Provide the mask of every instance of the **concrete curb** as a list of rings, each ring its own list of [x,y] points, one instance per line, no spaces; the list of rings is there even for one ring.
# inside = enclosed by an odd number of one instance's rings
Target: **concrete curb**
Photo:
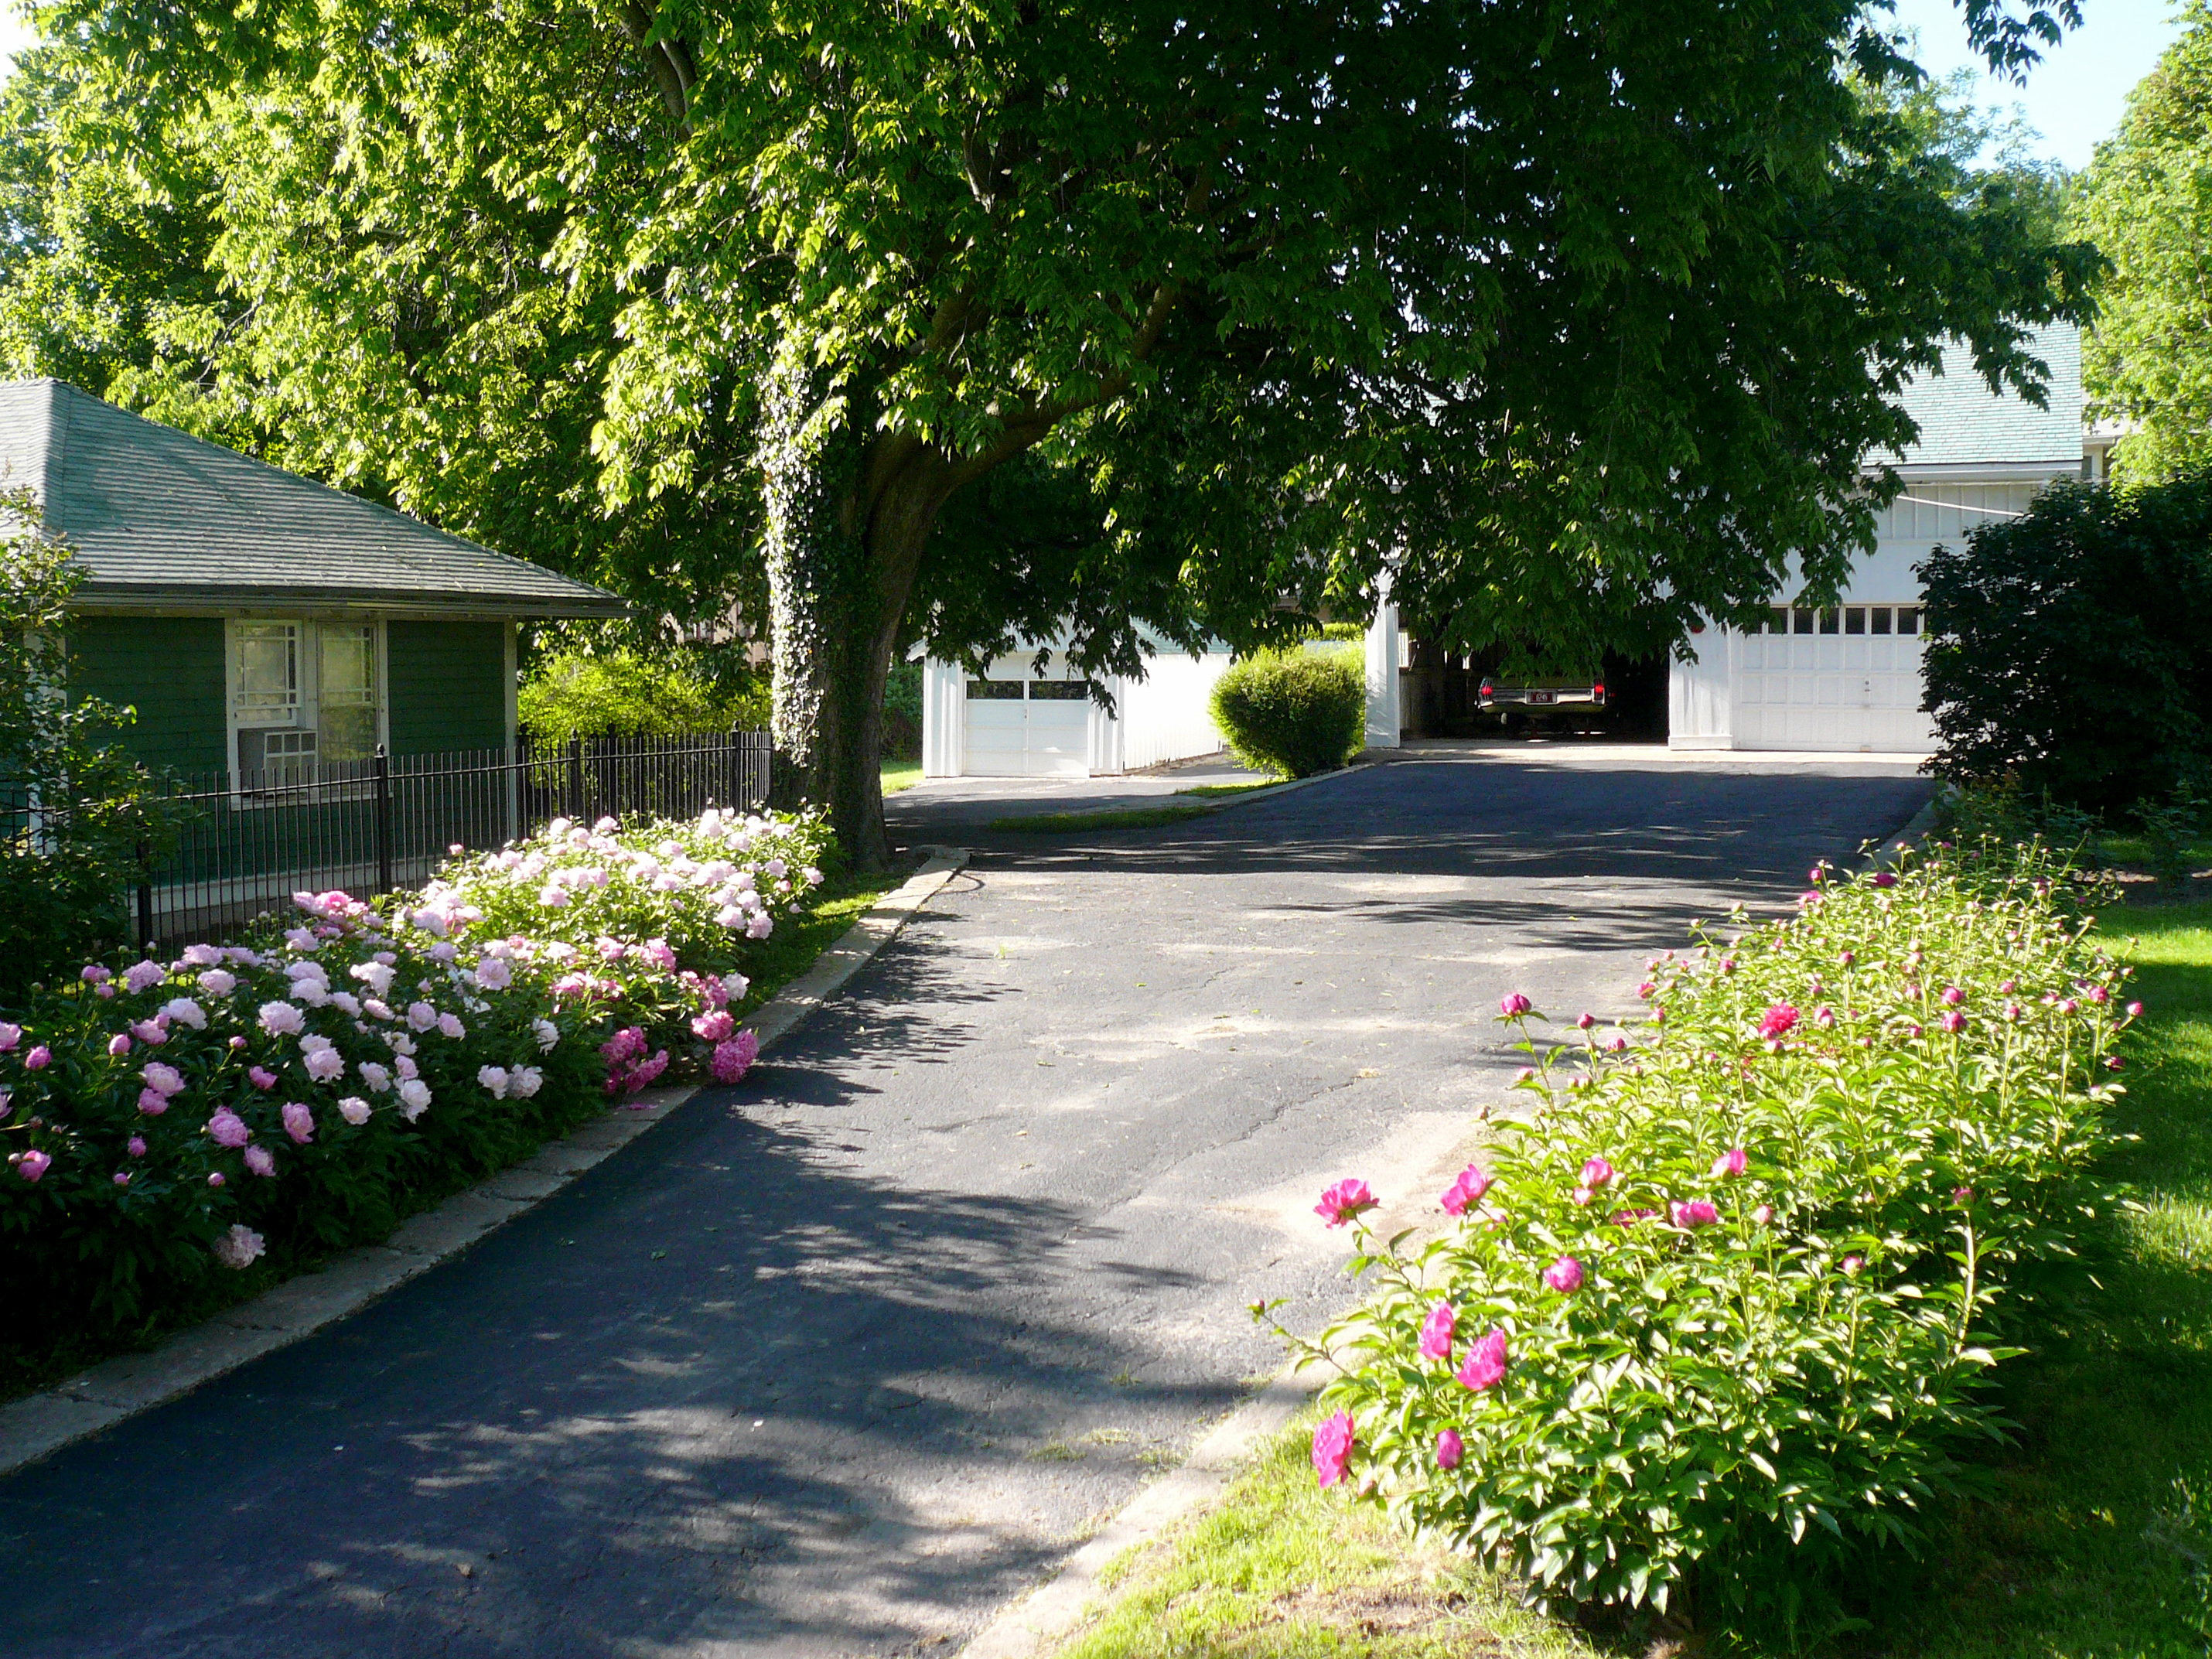
[[[1174,1522],[1215,1500],[1243,1468],[1249,1455],[1261,1443],[1281,1431],[1322,1386],[1318,1374],[1297,1375],[1287,1370],[1220,1423],[1175,1472],[1146,1489],[1119,1512],[1106,1528],[1068,1558],[1055,1575],[1039,1589],[1011,1604],[961,1650],[960,1659],[1029,1659],[1073,1630],[1098,1595],[1100,1576],[1108,1565],[1130,1549],[1152,1540]]]
[[[111,1358],[54,1388],[0,1407],[0,1475],[7,1474],[334,1323],[461,1251],[562,1188],[647,1132],[698,1092],[696,1085],[646,1091],[523,1161],[408,1220],[382,1244],[356,1249],[143,1352]],[[965,849],[928,848],[922,869],[869,909],[801,975],[756,1012],[748,1023],[759,1035],[763,1052],[796,1029],[895,938],[904,924],[966,864]]]

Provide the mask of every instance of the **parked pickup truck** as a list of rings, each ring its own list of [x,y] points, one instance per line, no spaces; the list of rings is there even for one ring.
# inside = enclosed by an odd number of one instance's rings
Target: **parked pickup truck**
[[[1585,717],[1606,707],[1607,692],[1601,678],[1540,676],[1510,682],[1501,677],[1486,676],[1479,688],[1479,708],[1485,713],[1498,714],[1509,726],[1526,721]]]

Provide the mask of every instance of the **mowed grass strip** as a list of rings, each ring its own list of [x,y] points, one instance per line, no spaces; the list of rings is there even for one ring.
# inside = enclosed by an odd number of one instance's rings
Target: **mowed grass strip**
[[[1055,1659],[1560,1659],[1599,1653],[1570,1629],[1519,1607],[1494,1578],[1446,1553],[1408,1544],[1377,1510],[1319,1489],[1308,1455],[1312,1425],[1310,1412],[1271,1443],[1215,1506],[1115,1562],[1103,1577],[1111,1599],[1054,1650]]]
[[[2009,1413],[2021,1426],[2017,1445],[1993,1459],[1994,1500],[1962,1510],[1911,1608],[1875,1650],[1952,1659],[2196,1659],[2212,1650],[2212,904],[2115,909],[2102,924],[2140,970],[2130,990],[2148,1009],[2131,1041],[2114,1127],[2140,1138],[2115,1150],[2109,1170],[2134,1188],[2137,1204],[2106,1218],[2081,1282],[2039,1312],[2028,1356],[2001,1370]]]
[[[2107,1215],[2076,1279],[2043,1307],[2027,1336],[2033,1351],[1998,1371],[2016,1441],[1986,1459],[1989,1498],[1931,1519],[1931,1544],[1917,1564],[1896,1558],[1849,1596],[1863,1623],[1794,1643],[1761,1638],[1715,1620],[1686,1638],[1656,1620],[1596,1620],[1591,1632],[1519,1607],[1506,1584],[1448,1553],[1407,1540],[1374,1509],[1318,1489],[1307,1455],[1313,1413],[1277,1440],[1214,1508],[1118,1563],[1110,1599],[1055,1652],[1062,1659],[1431,1659],[1455,1656],[1712,1654],[1779,1659],[2201,1659],[2212,1650],[2212,904],[2115,910],[2105,930],[2141,970],[2130,990],[2148,1008],[2130,1042],[2114,1128],[2137,1138],[2114,1149],[2108,1173],[2133,1188],[2136,1203]]]

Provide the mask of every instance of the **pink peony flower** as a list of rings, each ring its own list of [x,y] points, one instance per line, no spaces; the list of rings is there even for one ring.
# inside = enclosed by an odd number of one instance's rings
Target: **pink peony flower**
[[[392,1078],[389,1069],[376,1062],[364,1061],[359,1063],[356,1069],[364,1084],[373,1091],[384,1092],[390,1089]]]
[[[198,1030],[205,1030],[207,1022],[205,1012],[198,1003],[188,998],[178,997],[164,1004],[159,1012],[159,1017]]]
[[[1760,1022],[1758,1030],[1760,1038],[1771,1041],[1779,1040],[1796,1025],[1800,1018],[1799,1010],[1787,1003],[1777,1003],[1769,1006]]]
[[[302,1103],[287,1103],[283,1106],[281,1115],[283,1127],[292,1140],[299,1144],[305,1144],[313,1139],[314,1124],[311,1109]]]
[[[1585,1186],[1577,1186],[1573,1190],[1571,1195],[1572,1202],[1578,1206],[1587,1206],[1592,1200],[1595,1195],[1592,1189]]]
[[[206,1130],[217,1145],[233,1149],[245,1146],[250,1139],[252,1132],[246,1124],[226,1104],[218,1108],[207,1122]]]
[[[735,1022],[726,1008],[717,1008],[712,1011],[695,1017],[690,1023],[694,1034],[711,1044],[726,1041],[735,1029]]]
[[[1965,1000],[1964,992],[1956,987],[1950,987],[1941,992],[1940,1000],[1945,1006],[1957,1006]]]
[[[757,1056],[759,1047],[758,1036],[751,1030],[743,1030],[715,1046],[711,1062],[712,1073],[719,1082],[733,1084],[742,1079]]]
[[[158,1016],[154,1020],[133,1022],[130,1032],[138,1042],[149,1046],[158,1047],[166,1043],[168,1039],[165,1024]]]
[[[264,1147],[251,1144],[244,1149],[242,1155],[246,1168],[251,1173],[262,1177],[273,1177],[276,1172],[273,1156]]]
[[[1714,1160],[1710,1171],[1711,1176],[1716,1180],[1743,1176],[1747,1167],[1747,1157],[1742,1148],[1729,1148]]]
[[[1505,1376],[1509,1362],[1507,1338],[1502,1328],[1495,1328],[1471,1345],[1466,1359],[1455,1375],[1457,1381],[1471,1390],[1480,1391],[1494,1386]]]
[[[110,1038],[106,1046],[106,1051],[111,1057],[119,1058],[129,1054],[132,1045],[130,1036],[118,1033]]]
[[[398,1086],[398,1094],[402,1104],[403,1115],[410,1124],[416,1121],[432,1102],[432,1094],[428,1086],[417,1079],[409,1079]]]
[[[1588,1031],[1597,1024],[1593,1015],[1586,1012],[1577,1017],[1575,1022],[1577,1029]]]
[[[241,1224],[234,1224],[214,1243],[213,1251],[220,1264],[235,1270],[244,1270],[264,1253],[264,1242],[261,1235]]]
[[[1863,1256],[1856,1253],[1847,1255],[1841,1259],[1840,1265],[1842,1271],[1848,1274],[1855,1274],[1865,1266]]]
[[[258,1019],[264,1030],[272,1036],[298,1035],[304,1028],[304,1015],[301,1010],[289,1003],[279,1000],[262,1004],[258,1012]]]
[[[507,988],[512,984],[512,968],[508,962],[500,957],[486,956],[476,964],[473,975],[476,984],[480,989],[495,991]]]
[[[1436,1456],[1438,1468],[1449,1470],[1456,1468],[1463,1457],[1464,1447],[1462,1437],[1455,1430],[1445,1429],[1437,1437]]]
[[[1355,1425],[1350,1413],[1340,1412],[1316,1425],[1312,1436],[1311,1461],[1322,1488],[1330,1487],[1345,1479],[1356,1440]]]
[[[17,1024],[0,1022],[0,1053],[14,1052],[20,1044],[22,1035],[22,1028]]]
[[[256,1088],[266,1091],[273,1090],[278,1082],[276,1076],[258,1064],[248,1067],[247,1076]]]
[[[1815,1024],[1825,1029],[1833,1030],[1837,1024],[1837,1017],[1832,1008],[1823,1005],[1816,1010],[1814,1017]]]
[[[126,1153],[132,1158],[143,1158],[147,1155],[148,1146],[143,1137],[133,1135],[126,1141]]]
[[[133,994],[141,993],[162,981],[167,976],[167,970],[164,965],[149,960],[135,963],[125,972],[124,980],[125,989]]]
[[[1364,1182],[1356,1178],[1346,1178],[1328,1188],[1314,1212],[1323,1217],[1328,1228],[1342,1226],[1364,1211],[1376,1206],[1376,1201]]]
[[[1771,1205],[1761,1204],[1753,1211],[1753,1219],[1757,1224],[1764,1226],[1771,1224],[1774,1218],[1775,1212]]]
[[[1594,1157],[1585,1161],[1579,1172],[1579,1182],[1582,1186],[1594,1191],[1605,1186],[1612,1181],[1615,1173],[1613,1167],[1602,1157]]]
[[[495,1098],[506,1098],[510,1080],[509,1074],[505,1069],[487,1064],[478,1069],[477,1081]]]
[[[137,1103],[140,1113],[149,1115],[161,1115],[169,1109],[169,1098],[158,1091],[149,1087],[141,1090]]]
[[[1718,1217],[1716,1206],[1709,1200],[1672,1201],[1669,1207],[1673,1224],[1680,1229],[1691,1230],[1717,1223]]]
[[[1543,1282],[1553,1291],[1564,1294],[1573,1294],[1581,1288],[1584,1281],[1584,1271],[1579,1261],[1571,1255],[1562,1255],[1542,1273]]]
[[[53,1162],[50,1154],[34,1147],[23,1152],[16,1160],[16,1169],[22,1179],[28,1182],[38,1182]]]
[[[207,1178],[207,1185],[211,1188],[222,1188],[227,1184],[226,1178],[221,1170],[210,1172]]]
[[[1660,1212],[1646,1207],[1635,1207],[1617,1211],[1608,1218],[1612,1224],[1626,1227],[1632,1226],[1644,1220],[1657,1218]]]
[[[1899,878],[1893,872],[1888,871],[1880,871],[1872,877],[1873,884],[1878,888],[1887,889],[1895,885]]]
[[[22,1064],[27,1070],[36,1071],[46,1069],[52,1062],[52,1052],[46,1045],[38,1044],[25,1053]]]
[[[453,1013],[449,1012],[440,1014],[437,1022],[437,1026],[441,1034],[450,1040],[459,1041],[465,1036],[465,1028],[462,1021]]]
[[[1463,1170],[1441,1197],[1441,1203],[1446,1212],[1454,1216],[1462,1215],[1473,1205],[1481,1200],[1493,1182],[1490,1175],[1480,1166],[1471,1164]]]
[[[1966,1022],[1965,1016],[1954,1009],[1943,1013],[1940,1023],[1946,1032],[1955,1033],[1963,1029]]]
[[[1525,994],[1516,992],[1506,994],[1500,1000],[1501,1015],[1507,1018],[1517,1018],[1533,1012],[1534,1004]]]
[[[2125,1006],[2125,1012],[2130,1018],[2140,1018],[2144,1011],[2144,1006],[2140,1000],[2129,1002]]]
[[[233,973],[220,968],[213,968],[198,975],[197,982],[207,994],[218,998],[228,997],[236,988],[238,981]]]
[[[338,1109],[342,1117],[349,1126],[359,1127],[366,1123],[371,1115],[371,1107],[366,1100],[359,1097],[346,1097],[338,1101]]]
[[[1440,1302],[1430,1311],[1422,1326],[1418,1345],[1419,1352],[1425,1358],[1440,1360],[1449,1359],[1453,1344],[1456,1315],[1449,1303]]]
[[[1963,1206],[1971,1204],[1974,1196],[1973,1188],[1965,1186],[1954,1188],[1951,1195],[1954,1204]]]
[[[85,965],[80,971],[80,979],[86,983],[94,985],[103,983],[112,978],[111,971],[104,966],[96,963]]]
[[[418,1000],[410,1004],[406,1012],[407,1024],[415,1031],[426,1033],[438,1024],[438,1012],[431,1004]]]
[[[510,1097],[525,1099],[533,1097],[543,1085],[543,1072],[538,1068],[526,1066],[517,1066],[509,1073],[508,1091]]]

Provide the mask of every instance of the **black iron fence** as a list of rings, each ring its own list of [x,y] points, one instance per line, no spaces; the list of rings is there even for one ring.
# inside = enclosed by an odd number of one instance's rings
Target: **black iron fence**
[[[564,817],[588,823],[603,816],[693,816],[712,805],[749,810],[765,803],[769,789],[769,738],[764,732],[737,731],[665,737],[596,738],[473,751],[389,757],[355,763],[173,778],[167,790],[183,825],[173,848],[148,863],[134,896],[137,938],[165,950],[221,934],[265,913],[287,910],[293,892],[341,888],[360,897],[422,884],[453,851],[492,849]]]

